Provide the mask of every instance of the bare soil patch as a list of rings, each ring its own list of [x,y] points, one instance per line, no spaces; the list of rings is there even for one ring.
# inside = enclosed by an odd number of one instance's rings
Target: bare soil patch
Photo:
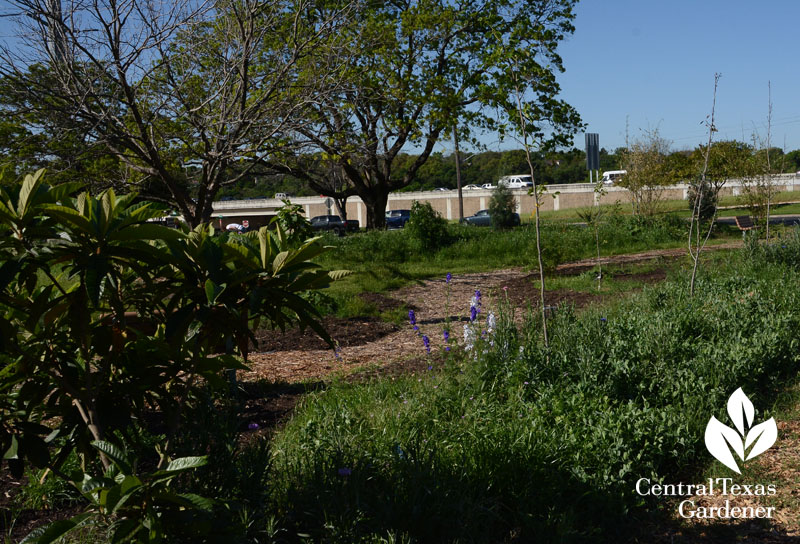
[[[635,273],[617,272],[613,273],[613,278],[616,280],[643,282],[641,283],[651,284],[658,283],[665,280],[667,276],[667,270],[664,268],[658,268],[647,272]]]
[[[346,319],[334,317],[327,317],[322,322],[323,326],[333,340],[343,347],[359,346],[373,342],[398,330],[396,325],[384,322],[375,317],[361,317]],[[311,328],[303,331],[293,327],[285,332],[277,331],[271,331],[262,329],[256,332],[259,353],[269,352],[299,350],[325,350],[329,347]]]

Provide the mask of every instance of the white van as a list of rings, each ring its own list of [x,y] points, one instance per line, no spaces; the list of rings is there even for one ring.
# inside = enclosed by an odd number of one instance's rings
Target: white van
[[[606,171],[602,173],[601,181],[602,181],[604,185],[608,185],[609,186],[614,185],[615,182],[619,181],[627,174],[627,170],[615,170],[613,171]]]
[[[499,186],[505,186],[512,189],[533,187],[531,175],[510,175],[501,177],[497,184]]]

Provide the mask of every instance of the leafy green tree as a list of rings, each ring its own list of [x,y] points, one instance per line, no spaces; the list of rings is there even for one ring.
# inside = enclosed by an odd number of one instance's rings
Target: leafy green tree
[[[121,188],[129,178],[118,160],[103,147],[92,143],[77,122],[65,115],[57,108],[42,107],[48,104],[30,104],[31,98],[26,87],[20,87],[20,80],[0,76],[0,110],[5,115],[0,124],[0,168],[16,182],[28,172],[47,167],[52,183],[87,180],[93,190],[99,191],[110,187]],[[25,77],[37,80],[42,85],[54,86],[58,83],[46,66],[37,64],[29,67]]]
[[[367,228],[383,227],[388,194],[411,184],[433,152],[437,142],[451,134],[455,124],[462,139],[468,139],[473,129],[499,127],[491,113],[514,103],[501,66],[512,56],[518,56],[517,69],[534,84],[529,99],[546,115],[552,112],[558,88],[554,74],[563,69],[556,47],[572,30],[574,0],[483,0],[472,2],[410,1],[366,4],[359,10],[353,22],[330,40],[331,47],[318,47],[310,71],[330,63],[331,49],[338,50],[345,44],[348,61],[336,75],[342,89],[311,105],[313,127],[305,126],[298,130],[304,147],[317,148],[337,161],[348,185],[334,192],[324,185],[311,165],[299,154],[269,157],[275,167],[307,180],[311,187],[329,196],[359,195],[367,207]],[[422,150],[401,172],[397,168],[403,150],[411,144]]]
[[[795,172],[800,171],[800,150],[794,150],[785,154],[784,172]]]
[[[488,207],[491,218],[492,226],[497,229],[504,229],[512,227],[517,223],[515,215],[515,200],[512,191],[504,185],[498,185],[493,191]]]
[[[337,78],[328,77],[343,59],[328,57],[328,65],[305,71],[299,63],[350,14],[350,3],[323,15],[317,4],[287,0],[222,0],[214,3],[185,0],[159,4],[143,0],[60,3],[41,0],[13,0],[9,2],[23,14],[18,21],[29,48],[6,47],[0,73],[21,95],[20,101],[45,125],[31,133],[58,134],[68,130],[109,153],[144,186],[143,197],[169,201],[192,226],[211,220],[212,202],[223,187],[246,178],[264,157],[287,144],[302,118],[297,111],[323,98]],[[47,72],[48,78],[38,78],[36,66]]]
[[[644,217],[652,217],[658,213],[663,199],[663,187],[677,182],[674,171],[670,170],[669,155],[669,142],[660,136],[656,129],[646,133],[639,139],[633,142],[622,154],[620,165],[628,173],[618,184],[630,191],[634,214]]]

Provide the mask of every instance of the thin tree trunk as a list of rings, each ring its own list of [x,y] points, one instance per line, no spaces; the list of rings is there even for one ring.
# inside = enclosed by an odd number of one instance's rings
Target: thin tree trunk
[[[714,125],[717,88],[720,77],[718,72],[715,77],[711,116],[710,116],[707,146],[704,158],[704,164],[700,182],[699,193],[696,197],[691,220],[689,236],[689,251],[693,261],[692,273],[690,278],[689,295],[693,298],[700,254],[710,235],[716,216],[716,203],[715,206],[715,211],[711,219],[711,224],[702,245],[700,243],[700,216],[702,201],[705,191],[709,160],[713,134],[716,129]],[[696,225],[696,238],[695,250],[692,249],[692,233]]]
[[[532,190],[535,201],[535,232],[537,256],[540,284],[540,303],[543,337],[545,347],[548,352],[547,357],[549,362],[549,341],[547,325],[547,312],[545,302],[545,284],[544,269],[541,245],[540,216],[539,209],[539,198],[538,189],[530,152],[530,146],[528,142],[526,122],[521,100],[521,92],[517,86],[516,90],[517,112],[519,117],[527,163],[529,167],[531,178],[533,185]]]

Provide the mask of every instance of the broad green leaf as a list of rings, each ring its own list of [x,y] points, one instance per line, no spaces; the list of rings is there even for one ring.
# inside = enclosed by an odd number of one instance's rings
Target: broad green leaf
[[[20,218],[24,216],[28,210],[30,202],[31,196],[38,188],[42,181],[44,170],[42,169],[31,175],[29,174],[25,176],[20,191],[17,206],[17,214]]]
[[[111,443],[106,441],[94,441],[90,444],[96,449],[104,454],[118,465],[123,474],[132,474],[132,466],[126,454],[122,449]]]
[[[218,285],[208,278],[205,283],[205,292],[209,303],[213,305],[224,291],[226,289],[226,285]]]
[[[68,520],[60,520],[55,522],[40,530],[34,531],[22,540],[21,544],[49,544],[61,538],[74,529],[84,524],[93,514],[89,511],[75,516]]]
[[[178,495],[180,498],[185,500],[187,504],[191,505],[194,509],[205,511],[211,511],[214,505],[214,500],[207,498],[201,496],[196,494],[190,493],[186,493]]]
[[[4,453],[3,460],[16,459],[18,458],[19,443],[16,435],[12,435],[11,439],[11,443],[8,449]]]
[[[87,235],[90,231],[90,223],[84,215],[72,208],[66,206],[50,204],[51,205],[44,205],[43,208],[48,214],[64,222],[69,223],[83,233]]]
[[[170,462],[164,470],[166,472],[173,472],[182,471],[199,467],[206,465],[208,461],[207,456],[190,456],[176,459]]]

